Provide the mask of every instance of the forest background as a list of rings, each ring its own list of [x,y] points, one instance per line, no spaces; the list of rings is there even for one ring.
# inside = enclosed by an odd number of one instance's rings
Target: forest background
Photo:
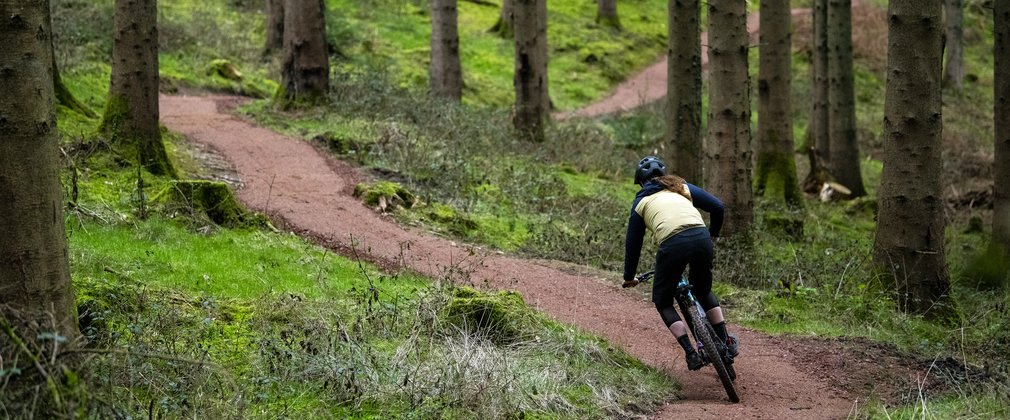
[[[540,317],[509,295],[478,295],[406,273],[386,272],[276,231],[260,218],[237,227],[220,227],[205,216],[158,200],[176,182],[173,177],[145,174],[104,147],[98,118],[60,106],[63,185],[67,191],[71,267],[84,336],[90,341],[86,369],[54,362],[48,371],[60,380],[35,387],[33,405],[19,404],[13,392],[3,403],[9,414],[49,407],[67,415],[162,413],[384,415],[413,412],[503,415],[516,412],[559,416],[617,416],[647,413],[674,394],[674,381],[597,338]],[[326,37],[333,75],[326,105],[282,111],[269,99],[279,87],[280,57],[263,53],[267,24],[261,1],[175,1],[159,3],[161,92],[171,94],[210,91],[260,97],[240,111],[275,130],[310,140],[367,170],[377,182],[361,186],[378,202],[412,201],[391,211],[402,222],[493,249],[613,270],[620,269],[628,201],[634,193],[629,166],[644,154],[662,152],[663,114],[661,103],[601,119],[576,119],[548,125],[545,143],[519,142],[511,136],[512,42],[488,31],[498,18],[497,4],[459,2],[464,84],[462,105],[427,98],[428,3],[385,0],[326,2]],[[1007,411],[1006,306],[1009,298],[997,262],[987,257],[992,213],[993,16],[990,2],[965,1],[965,80],[962,91],[944,90],[942,173],[951,309],[939,320],[904,312],[871,267],[876,190],[881,174],[887,26],[884,3],[869,1],[854,8],[856,122],[867,198],[825,204],[808,196],[800,210],[757,199],[753,245],[724,244],[718,264],[719,292],[738,323],[771,333],[831,337],[884,347],[908,360],[939,360],[937,391],[874,396],[866,415],[996,415]],[[573,110],[599,99],[619,83],[663,54],[666,47],[665,1],[621,2],[621,30],[596,24],[591,3],[551,1],[548,28],[551,98],[557,110]],[[53,43],[63,81],[88,109],[105,109],[111,70],[113,1],[52,1]],[[500,310],[521,333],[542,338],[518,353],[514,342],[471,342],[453,319],[454,308],[476,300]],[[810,107],[809,20],[794,19],[792,100],[795,139],[805,138]],[[222,178],[186,140],[166,131],[167,152],[183,177]],[[544,383],[535,378],[546,368],[561,363],[565,374]],[[2,366],[4,387],[27,375],[15,366]],[[398,387],[408,372],[422,371],[429,379]],[[538,392],[515,396],[503,391],[516,383]],[[451,396],[449,390],[482,388],[501,390]],[[801,177],[808,169],[802,153],[795,160]],[[417,341],[416,326],[436,339]],[[756,76],[757,49],[751,49],[751,72]],[[801,233],[787,221],[802,219]]]

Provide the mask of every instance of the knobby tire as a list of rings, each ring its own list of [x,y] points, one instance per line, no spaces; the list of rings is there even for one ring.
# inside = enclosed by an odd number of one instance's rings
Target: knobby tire
[[[716,370],[722,384],[731,402],[738,403],[739,399],[730,373],[721,356],[713,335],[709,330],[708,326],[702,321],[702,315],[696,305],[689,307],[691,321],[694,331],[696,339],[701,342],[706,356]]]

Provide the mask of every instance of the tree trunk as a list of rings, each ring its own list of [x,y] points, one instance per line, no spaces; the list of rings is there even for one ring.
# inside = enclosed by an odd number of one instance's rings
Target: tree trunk
[[[284,31],[284,0],[266,0],[267,19],[266,26],[266,37],[265,54],[269,54],[283,49]]]
[[[619,19],[617,9],[617,0],[597,0],[598,8],[598,14],[597,12],[596,22],[602,26],[620,29],[621,25]]]
[[[459,52],[459,42],[457,22],[457,0],[432,0],[431,4],[432,12],[432,30],[430,52],[431,56],[429,70],[430,89],[433,96],[449,99],[458,102],[461,98],[463,85]]]
[[[329,59],[325,39],[325,28],[324,5],[322,0],[284,0],[284,56],[282,70],[282,89],[278,96],[285,106],[294,103],[314,103],[324,100],[329,90]]]
[[[826,162],[830,160],[831,154],[830,148],[828,86],[828,60],[829,55],[827,39],[827,0],[814,0],[811,67],[812,71],[812,90],[811,94],[812,112],[808,129],[811,143],[807,145],[815,147],[818,155]]]
[[[110,137],[117,151],[132,160],[135,155],[142,166],[154,175],[175,175],[174,170],[168,158],[161,136],[159,121],[159,76],[158,53],[157,0],[116,0],[114,22],[113,61],[109,96],[100,130]]]
[[[993,241],[1005,254],[1006,258],[1010,260],[1010,0],[995,0],[994,5],[994,96],[995,100],[994,107],[995,154],[994,163],[994,189],[995,197],[993,223]]]
[[[947,57],[946,64],[946,70],[943,81],[944,86],[952,88],[959,92],[963,89],[964,72],[963,63],[963,17],[962,0],[944,0],[944,6],[946,19],[945,44],[945,48]]]
[[[66,86],[61,77],[54,55],[52,66],[53,72],[54,94],[57,103],[62,105],[89,118],[96,118],[98,115],[84,104],[80,102]]]
[[[513,119],[514,125],[522,138],[526,140],[539,142],[544,140],[544,124],[549,115],[550,107],[548,92],[547,55],[547,37],[546,0],[514,0],[515,50],[515,72],[514,77],[515,99],[515,114]]]
[[[702,184],[703,147],[701,133],[702,85],[700,31],[700,4],[698,0],[668,0],[668,61],[666,133],[665,143],[670,146],[675,172],[690,182]]]
[[[758,86],[759,104],[759,114],[758,135],[759,151],[757,169],[757,193],[775,200],[782,200],[792,206],[802,206],[802,196],[799,190],[795,164],[791,114],[791,12],[789,0],[762,0],[760,4],[760,62]]]
[[[71,344],[78,333],[75,299],[71,285],[63,213],[64,202],[58,174],[58,134],[54,110],[53,56],[49,1],[0,1],[0,43],[5,51],[0,57],[0,122],[0,131],[3,135],[0,147],[0,225],[3,238],[0,242],[0,323],[11,328],[34,350],[39,333],[47,332],[70,338],[70,343],[61,344],[61,349]],[[5,369],[17,360],[27,361],[28,357],[12,349],[13,342],[7,332],[0,331],[0,353],[5,356]],[[43,345],[48,351],[54,343],[50,340]]]
[[[502,0],[501,12],[499,18],[489,31],[489,32],[496,33],[502,38],[509,39],[513,37],[514,33],[514,0]]]
[[[830,154],[829,167],[836,180],[851,190],[851,198],[859,197],[866,194],[861,176],[858,144],[856,132],[853,62],[853,51],[851,33],[851,0],[828,0],[828,46],[830,51],[828,64],[829,86],[829,116]]]
[[[727,215],[723,231],[726,237],[748,233],[753,221],[753,200],[751,180],[752,158],[750,123],[750,109],[748,67],[748,34],[746,26],[746,3],[738,0],[709,0],[709,48],[710,78],[708,124],[709,163],[706,187],[725,203]]]
[[[887,275],[892,275],[902,308],[918,313],[927,313],[940,308],[933,306],[947,297],[949,285],[944,246],[945,226],[941,176],[942,123],[941,82],[943,47],[943,20],[941,4],[934,0],[890,0],[889,5],[888,64],[885,100],[883,173],[878,194],[879,209],[873,258],[875,266]]]

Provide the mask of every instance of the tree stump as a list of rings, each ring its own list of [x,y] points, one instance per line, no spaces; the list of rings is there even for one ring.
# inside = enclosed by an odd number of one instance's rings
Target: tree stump
[[[198,180],[181,180],[172,182],[153,198],[152,202],[164,206],[165,211],[171,214],[187,214],[195,220],[205,218],[219,226],[230,228],[270,225],[265,217],[248,211],[236,201],[232,192],[226,183],[214,181]]]

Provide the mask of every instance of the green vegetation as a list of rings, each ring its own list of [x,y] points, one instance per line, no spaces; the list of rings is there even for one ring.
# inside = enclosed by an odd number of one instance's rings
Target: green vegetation
[[[652,63],[665,52],[666,36],[666,1],[646,0],[622,3],[620,9],[622,32],[595,24],[596,8],[593,4],[579,1],[552,1],[548,3],[549,77],[553,104],[559,109],[574,109],[603,96],[617,83]],[[355,68],[389,68],[395,85],[416,92],[427,90],[427,66],[418,63],[428,63],[430,24],[428,2],[380,0],[332,0],[327,2],[331,11],[328,22],[330,40],[336,44],[340,56]],[[464,78],[464,102],[477,105],[509,106],[512,102],[513,41],[489,32],[501,13],[497,0],[492,5],[465,1],[459,3],[460,51]]]
[[[97,354],[77,375],[89,392],[80,402],[87,416],[128,415],[176,415],[276,417],[286,412],[314,416],[393,416],[404,412],[499,416],[519,411],[533,416],[627,416],[660,404],[675,392],[668,378],[593,337],[553,322],[529,309],[515,294],[487,295],[467,289],[457,289],[410,275],[385,275],[374,268],[332,254],[294,236],[254,230],[218,230],[209,233],[158,217],[136,224],[71,223],[72,266],[85,332]],[[501,301],[506,313],[482,310]]]
[[[71,417],[233,417],[240,416],[397,417],[409,412],[421,417],[627,417],[647,414],[678,395],[673,380],[600,339],[537,314],[515,293],[486,294],[406,273],[391,273],[336,255],[295,236],[274,231],[264,217],[241,209],[222,183],[151,175],[114,152],[97,130],[102,120],[59,107],[65,169],[61,175],[68,197],[67,225],[74,282],[86,346],[44,367],[61,379],[53,389],[27,389],[32,396],[0,392],[0,404],[9,415],[37,413],[51,402],[48,413]],[[162,90],[169,93],[195,89],[268,97],[276,90],[274,59],[260,57],[262,15],[249,1],[210,3],[181,0],[160,2]],[[68,88],[90,109],[104,109],[107,101],[112,1],[59,0],[53,4],[59,62]],[[415,176],[405,182],[382,182],[360,186],[364,198],[412,209],[395,211],[510,250],[527,244],[534,219],[524,220],[517,203],[481,213],[461,212],[426,195],[413,196]],[[345,118],[320,130],[299,132],[340,154],[362,162],[371,161],[376,143],[402,138],[396,124],[384,126],[362,118]],[[166,147],[181,176],[211,177],[179,136],[165,131]],[[600,178],[569,167],[563,181],[590,198]],[[522,187],[472,184],[466,195],[504,200]],[[370,54],[362,54],[340,67],[349,74],[365,75]],[[424,86],[404,84],[400,74],[373,87],[390,94],[403,85],[418,93]],[[458,106],[457,118],[505,118],[501,112],[488,110],[476,115]],[[34,380],[34,372],[6,370],[0,370],[2,380]],[[331,39],[354,39],[364,45],[371,41],[340,35],[347,27],[331,26]],[[383,40],[366,30],[377,48],[394,48],[396,39]],[[362,17],[331,13],[331,19],[345,19],[364,28]],[[333,3],[330,9],[365,9],[365,5]],[[426,27],[426,19],[403,15],[416,28]],[[408,52],[397,58],[405,69],[414,57]],[[431,167],[429,180],[451,167]],[[296,110],[307,119],[322,109]],[[516,153],[513,164],[523,169],[524,155]],[[644,65],[653,59],[643,55],[637,59]]]
[[[655,150],[664,132],[660,106],[650,106],[623,116],[595,121],[575,120],[552,126],[546,143],[535,147],[513,140],[507,118],[496,110],[447,104],[429,105],[428,100],[388,82],[398,78],[378,70],[362,72],[343,70],[330,107],[278,115],[263,101],[244,110],[266,125],[295,136],[345,139],[356,147],[340,154],[374,170],[378,176],[398,180],[437,210],[419,210],[396,213],[405,221],[423,221],[464,238],[505,249],[614,270],[621,266],[627,207],[633,195],[629,163]],[[719,288],[733,320],[776,334],[860,337],[895,344],[899,350],[926,357],[953,355],[970,369],[980,366],[996,373],[971,385],[956,379],[951,386],[978,392],[1010,373],[1006,357],[999,354],[996,337],[1005,337],[1007,290],[980,290],[974,262],[987,243],[986,209],[958,203],[948,230],[948,256],[953,283],[951,319],[927,320],[897,311],[896,298],[871,273],[870,264],[876,202],[868,198],[846,204],[810,202],[798,213],[760,200],[754,248],[744,249],[730,241],[718,244],[717,277],[725,283]],[[978,94],[949,95],[945,102],[945,142],[948,148],[945,182],[950,202],[960,202],[964,189],[985,188],[985,172],[955,173],[962,169],[987,167],[985,150],[992,136],[983,129],[991,124],[991,64],[980,59],[991,46],[989,39],[968,46],[968,73],[983,75],[969,78],[964,91]],[[887,30],[880,10],[868,9],[857,17],[868,34],[857,39],[856,84],[858,132],[864,156],[863,179],[872,198],[883,166],[877,157],[882,144],[885,56],[879,44]],[[795,55],[794,112],[797,144],[804,139],[809,102],[809,68],[804,55]],[[983,38],[991,17],[974,8],[975,39]],[[500,226],[522,226],[523,235],[512,235]],[[807,171],[805,156],[797,156],[800,177]],[[644,258],[640,270],[648,269],[648,258]],[[792,220],[803,220],[802,231]],[[963,398],[968,405],[977,399]]]
[[[136,164],[115,158],[95,132],[99,121],[60,107],[58,120],[64,137],[73,273],[87,336],[94,345],[68,366],[90,366],[66,373],[65,398],[93,403],[73,414],[96,416],[318,416],[446,416],[627,417],[651,410],[675,391],[669,379],[598,339],[542,318],[512,294],[486,295],[405,274],[385,273],[256,224],[230,230],[195,215],[193,206],[162,207],[156,193],[172,190],[174,179],[145,175],[139,185]],[[633,193],[630,163],[662,147],[663,123],[659,105],[599,121],[575,120],[550,126],[546,144],[532,145],[514,140],[506,108],[511,102],[512,43],[487,32],[497,17],[498,8],[462,1],[460,17],[466,91],[463,106],[425,99],[428,21],[425,2],[329,0],[328,35],[335,63],[331,105],[278,112],[267,99],[250,104],[243,111],[278,131],[311,140],[342,158],[371,169],[379,181],[361,189],[373,207],[412,195],[412,205],[390,206],[400,220],[500,249],[616,270],[622,265],[624,227]],[[928,320],[902,313],[869,269],[875,204],[872,198],[846,204],[809,202],[799,213],[760,201],[753,249],[722,241],[717,247],[718,289],[732,321],[776,334],[866,337],[923,357],[950,356],[978,375],[954,380],[951,392],[904,408],[872,403],[865,415],[895,417],[1006,416],[1008,293],[991,287],[978,262],[988,242],[988,211],[961,199],[984,190],[988,167],[992,102],[991,11],[970,0],[966,12],[965,93],[945,96],[945,193],[951,205],[947,252],[953,281],[951,319]],[[211,90],[268,98],[277,89],[277,57],[262,57],[263,18],[258,1],[163,0],[161,67],[164,91]],[[595,27],[595,8],[584,2],[551,0],[551,92],[556,107],[570,110],[597,98],[663,53],[665,1],[656,0],[621,3],[622,33]],[[108,87],[112,0],[55,0],[53,4],[58,58],[65,83],[90,109],[104,109]],[[884,76],[880,51],[881,21],[872,11],[859,16],[856,73],[857,120],[864,157],[863,178],[872,197],[880,178]],[[804,139],[810,87],[807,58],[801,52],[794,56],[794,110],[796,143]],[[182,173],[199,173],[198,162],[185,154],[185,143],[169,133],[168,150]],[[802,218],[800,236],[780,221]],[[796,159],[802,177],[807,161]]]

